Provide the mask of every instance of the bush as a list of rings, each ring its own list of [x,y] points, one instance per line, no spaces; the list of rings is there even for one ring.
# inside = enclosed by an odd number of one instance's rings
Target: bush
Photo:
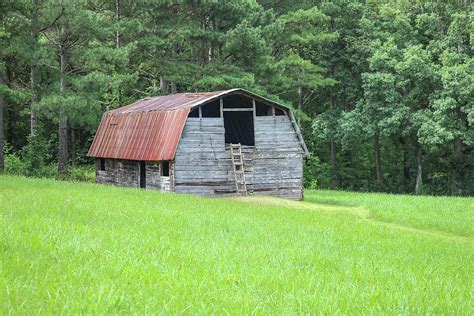
[[[51,165],[47,165],[47,161],[51,161],[51,146],[49,142],[44,138],[41,129],[39,128],[35,134],[30,134],[27,138],[27,145],[25,145],[21,151],[22,161],[26,168],[26,176],[43,177],[57,177],[57,173]]]
[[[325,187],[329,186],[330,180],[328,176],[330,173],[329,169],[329,165],[325,163],[321,163],[317,156],[311,156],[305,161],[304,170],[304,187],[307,188],[315,189],[319,187]]]
[[[21,161],[20,157],[14,154],[7,151],[5,151],[4,160],[4,171],[6,174],[17,175],[25,175],[26,173],[26,167],[22,161]]]
[[[95,182],[95,166],[93,165],[86,165],[82,166],[75,166],[70,168],[68,173],[68,179],[75,181],[88,182]]]

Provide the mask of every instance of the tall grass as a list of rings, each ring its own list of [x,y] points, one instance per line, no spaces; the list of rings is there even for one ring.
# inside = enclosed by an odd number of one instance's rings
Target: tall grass
[[[1,176],[0,181],[0,211],[2,218],[0,307],[3,314],[98,313],[187,313],[191,314],[230,313],[284,314],[291,313],[427,313],[472,314],[473,236],[460,238],[401,229],[373,221],[349,211],[347,207],[304,203],[287,204],[255,203],[225,199],[211,199],[89,184]],[[403,218],[405,210],[401,208],[398,215]],[[427,213],[425,217],[429,218],[437,214]],[[465,214],[473,216],[470,208]]]
[[[458,197],[440,197],[426,196],[398,195],[382,193],[357,193],[340,191],[318,190],[307,190],[305,193],[305,200],[312,203],[329,204],[364,207],[369,210],[374,219],[387,222],[396,223],[412,227],[471,237],[474,237],[474,198]]]

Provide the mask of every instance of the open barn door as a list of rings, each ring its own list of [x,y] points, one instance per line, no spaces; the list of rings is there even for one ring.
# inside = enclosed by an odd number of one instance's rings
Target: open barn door
[[[139,166],[139,187],[142,188],[146,188],[146,168],[145,161],[140,161]]]
[[[254,126],[253,113],[252,111],[226,111],[222,114],[224,115],[225,139],[225,143],[239,144],[250,146],[254,146],[255,144]]]

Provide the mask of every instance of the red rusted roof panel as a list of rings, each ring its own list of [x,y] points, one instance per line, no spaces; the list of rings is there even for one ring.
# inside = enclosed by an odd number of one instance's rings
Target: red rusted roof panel
[[[188,109],[207,100],[226,92],[228,91],[216,91],[214,92],[190,93],[181,93],[163,96],[150,97],[139,100],[131,104],[112,111],[115,113],[127,113],[140,111],[140,112],[163,111],[172,111],[185,108]]]
[[[168,160],[172,160],[176,151],[182,131],[190,109],[179,109],[181,110],[169,111],[135,112],[117,114],[112,111],[104,114],[91,147],[87,156],[106,158],[153,161]]]

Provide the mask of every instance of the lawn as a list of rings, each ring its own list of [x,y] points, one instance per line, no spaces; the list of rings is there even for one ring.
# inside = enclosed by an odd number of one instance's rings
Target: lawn
[[[211,199],[89,184],[0,176],[1,250],[0,281],[0,309],[2,314],[99,313],[186,313],[190,314],[251,313],[261,314],[316,313],[416,313],[473,314],[474,198],[419,197],[322,191],[306,191],[306,202],[296,202],[264,197],[251,197],[239,199]]]

